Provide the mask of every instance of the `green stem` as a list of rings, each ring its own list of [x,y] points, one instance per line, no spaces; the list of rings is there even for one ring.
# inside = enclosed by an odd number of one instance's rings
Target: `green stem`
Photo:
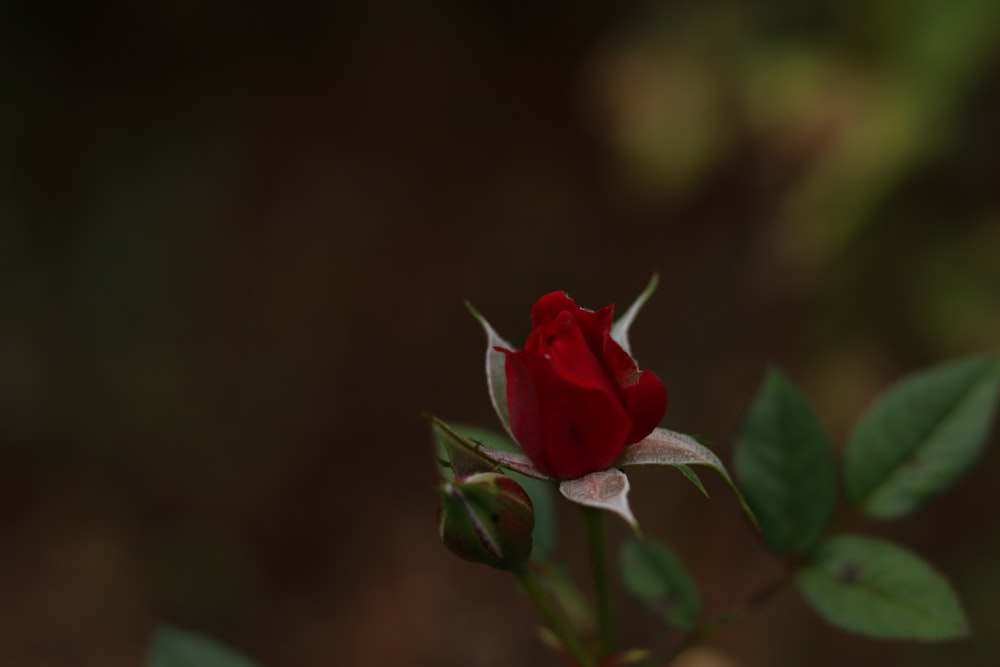
[[[600,652],[602,656],[610,654],[613,650],[614,644],[611,610],[605,523],[605,512],[596,508],[582,507],[585,520],[595,594]]]
[[[594,660],[584,646],[581,638],[563,611],[555,605],[533,572],[526,565],[513,571],[531,598],[550,628],[579,667],[594,667]]]

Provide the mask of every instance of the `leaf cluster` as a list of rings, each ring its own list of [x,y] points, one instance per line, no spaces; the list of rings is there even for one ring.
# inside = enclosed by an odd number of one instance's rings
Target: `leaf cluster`
[[[827,621],[845,630],[876,638],[934,641],[958,638],[969,634],[969,625],[957,595],[944,577],[913,552],[886,540],[831,531],[841,485],[846,493],[846,509],[878,520],[905,516],[948,487],[975,462],[987,440],[1000,386],[1000,359],[985,357],[958,361],[908,377],[881,395],[861,418],[847,441],[839,466],[826,433],[804,397],[786,377],[774,370],[767,374],[739,432],[734,453],[734,470],[769,550],[786,561],[789,576],[766,588],[764,594],[708,624],[696,624],[702,607],[696,584],[678,557],[665,545],[651,540],[627,542],[622,551],[622,574],[627,589],[668,625],[691,633],[688,640],[710,634],[789,580],[793,581],[807,603]]]
[[[770,371],[752,405],[736,443],[734,468],[749,502],[760,521],[765,542],[774,553],[800,565],[794,580],[807,602],[828,621],[846,630],[889,639],[944,640],[968,634],[968,625],[959,602],[948,582],[918,556],[888,541],[855,535],[828,534],[838,499],[838,481],[842,481],[849,509],[878,520],[905,516],[948,487],[975,462],[987,439],[1000,385],[1000,361],[990,356],[958,361],[906,378],[880,396],[861,418],[847,441],[839,470],[826,434],[804,398],[783,375]]]

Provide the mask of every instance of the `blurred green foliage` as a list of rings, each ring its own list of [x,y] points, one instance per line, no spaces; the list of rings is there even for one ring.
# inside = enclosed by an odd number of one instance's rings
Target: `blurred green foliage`
[[[159,628],[152,643],[148,667],[254,667],[254,663],[211,640],[193,633],[166,626]]]

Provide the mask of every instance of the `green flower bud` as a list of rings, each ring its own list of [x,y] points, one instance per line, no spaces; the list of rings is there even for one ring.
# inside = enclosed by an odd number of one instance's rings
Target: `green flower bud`
[[[453,553],[466,560],[485,564],[498,569],[509,570],[517,568],[527,560],[532,550],[532,533],[534,526],[534,510],[529,496],[516,481],[499,473],[489,472],[475,474],[446,483],[441,487],[442,504],[439,516],[439,531],[442,541]]]

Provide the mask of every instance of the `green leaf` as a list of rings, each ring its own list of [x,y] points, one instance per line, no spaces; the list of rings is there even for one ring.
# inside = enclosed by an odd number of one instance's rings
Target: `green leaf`
[[[160,626],[153,639],[148,659],[148,667],[256,667],[256,663],[213,640],[191,632],[167,626]]]
[[[621,470],[613,468],[608,470],[594,472],[579,478],[561,482],[559,486],[560,493],[570,501],[583,506],[592,507],[617,514],[638,533],[639,526],[630,508],[627,497],[630,490],[629,480]]]
[[[734,467],[750,505],[760,522],[765,540],[772,550],[781,555],[796,555],[806,552],[822,535],[836,505],[836,470],[832,450],[821,425],[804,399],[792,384],[778,371],[770,371],[765,378],[738,436],[734,452]]]
[[[953,363],[920,373],[903,381],[882,395],[860,421],[847,444],[844,463],[845,486],[849,499],[871,517],[890,518],[905,515],[956,480],[977,458],[985,442],[996,407],[997,394],[1000,387],[1000,362],[995,358],[977,358]]]
[[[691,630],[695,625],[701,610],[701,601],[696,583],[676,555],[666,545],[654,540],[630,540],[623,545],[620,562],[623,580],[628,591],[641,602],[671,626],[683,630]]]
[[[511,430],[506,388],[506,356],[494,348],[499,347],[511,350],[516,349],[496,332],[490,324],[468,301],[466,305],[472,315],[478,320],[487,336],[487,343],[485,367],[486,373],[488,392],[497,415],[507,433],[514,437]]]
[[[661,428],[655,428],[651,434],[642,440],[626,447],[617,465],[621,466],[646,465],[667,465],[675,467],[695,465],[703,465],[712,468],[724,479],[737,498],[745,513],[754,525],[759,526],[756,517],[739,489],[735,484],[719,458],[709,449],[690,436]]]
[[[843,534],[822,544],[813,555],[809,564],[798,573],[796,580],[800,590],[812,607],[829,622],[848,631],[883,639],[944,640],[968,635],[968,625],[959,601],[947,581],[920,558],[905,549],[887,542]]]
[[[553,483],[533,478],[510,470],[507,474],[520,484],[531,498],[535,512],[535,525],[533,535],[535,553],[550,554],[555,547],[557,538],[555,501]],[[473,441],[497,450],[509,452],[519,452],[519,447],[507,437],[489,429],[462,424],[452,424],[453,428]]]
[[[613,324],[611,336],[625,351],[631,355],[630,345],[628,333],[632,323],[645,303],[650,298],[657,288],[659,280],[658,274],[654,274],[645,289],[619,319]]]

